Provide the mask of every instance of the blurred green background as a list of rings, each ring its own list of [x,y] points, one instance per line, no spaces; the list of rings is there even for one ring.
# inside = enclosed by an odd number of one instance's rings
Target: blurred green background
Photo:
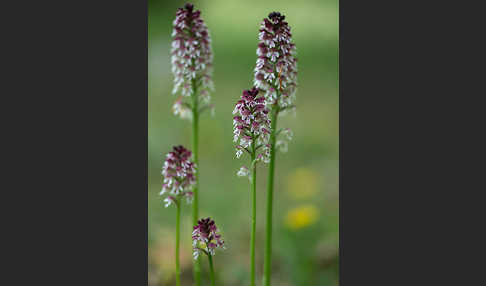
[[[211,34],[214,54],[214,81],[216,90],[211,97],[216,109],[215,117],[205,112],[200,121],[200,217],[213,217],[222,232],[227,245],[227,250],[216,252],[215,263],[218,285],[249,285],[250,194],[248,181],[235,175],[241,164],[248,165],[248,158],[236,159],[232,133],[232,110],[243,89],[252,87],[253,71],[256,60],[256,52],[259,23],[273,10],[284,14],[291,27],[298,54],[298,67],[297,114],[280,117],[278,127],[290,127],[295,134],[287,153],[277,153],[274,201],[273,285],[289,286],[294,285],[338,285],[339,214],[338,171],[339,136],[338,57],[338,0],[262,1],[207,0],[191,2],[200,10]],[[181,144],[191,149],[191,123],[172,115],[171,106],[177,97],[171,94],[173,77],[170,71],[170,36],[176,9],[186,2],[149,0],[148,37],[148,165],[149,285],[174,285],[174,248],[175,208],[165,208],[159,194],[161,187],[161,166],[166,153],[175,145]],[[263,265],[264,223],[267,167],[262,165],[258,169],[257,250],[257,278],[260,285]],[[192,285],[191,208],[185,204],[182,211],[181,251],[182,285]],[[203,260],[203,278],[207,277],[207,261]]]

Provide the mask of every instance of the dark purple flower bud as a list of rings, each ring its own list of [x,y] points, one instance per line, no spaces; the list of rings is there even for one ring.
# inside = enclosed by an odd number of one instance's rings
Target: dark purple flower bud
[[[255,130],[257,130],[259,126],[259,123],[257,121],[253,121],[252,124],[252,128]]]
[[[193,4],[189,3],[186,3],[184,6],[185,9],[190,13],[192,13],[193,9],[194,5],[193,7]]]
[[[235,116],[234,119],[235,122],[238,123],[243,123],[243,121],[241,117],[239,116]]]

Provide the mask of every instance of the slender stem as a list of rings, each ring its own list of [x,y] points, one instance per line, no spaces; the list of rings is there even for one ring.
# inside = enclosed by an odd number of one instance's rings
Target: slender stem
[[[251,223],[251,227],[250,258],[250,264],[251,282],[251,286],[255,286],[255,248],[256,226],[256,161],[254,164],[256,153],[256,144],[255,140],[251,140],[253,141],[252,148],[251,160],[252,172],[251,182],[252,204]]]
[[[278,112],[278,105],[272,109],[270,143],[271,147],[270,154],[270,159],[268,171],[267,203],[266,222],[266,235],[265,244],[264,261],[264,265],[263,286],[271,286],[271,264],[272,242],[272,220],[273,198],[274,175],[275,161],[275,148],[276,132]]]
[[[212,259],[212,255],[210,254],[208,254],[209,263],[210,269],[210,275],[211,285],[214,286],[215,286],[215,279],[213,263]]]
[[[192,97],[192,145],[192,150],[194,158],[194,163],[196,164],[196,168],[197,172],[195,177],[196,181],[193,191],[192,214],[193,221],[193,225],[196,225],[198,220],[198,195],[199,177],[199,173],[198,148],[198,137],[199,121],[198,104],[197,87],[196,80],[193,78],[192,83],[193,92]],[[200,286],[200,259],[198,258],[194,263],[194,278],[196,286]]]
[[[176,205],[177,212],[176,219],[176,248],[175,253],[176,251],[176,285],[179,286],[180,286],[180,278],[181,274],[180,269],[179,256],[180,236],[180,214],[181,212],[180,207],[177,203]]]

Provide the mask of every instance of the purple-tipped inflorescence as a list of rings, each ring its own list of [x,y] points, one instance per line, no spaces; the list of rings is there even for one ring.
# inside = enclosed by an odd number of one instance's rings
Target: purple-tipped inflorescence
[[[237,102],[232,114],[236,114],[233,118],[234,136],[233,141],[239,143],[236,147],[236,156],[239,158],[245,150],[250,154],[252,154],[253,150],[258,154],[254,154],[257,160],[267,162],[269,154],[269,144],[270,126],[269,111],[265,104],[265,98],[262,96],[258,97],[259,90],[254,87],[250,90],[244,90],[240,100]],[[243,175],[249,173],[242,169],[241,168],[237,175],[245,176]]]
[[[191,202],[193,195],[191,190],[195,182],[196,165],[191,160],[192,152],[181,146],[174,146],[172,151],[168,153],[162,169],[163,181],[162,189],[160,195],[168,192],[170,194],[164,201],[167,207],[172,204],[178,204],[179,198],[184,197],[190,202]]]
[[[172,35],[173,39],[171,52],[172,72],[175,78],[173,92],[175,94],[179,92],[184,96],[191,96],[196,87],[199,94],[198,100],[209,107],[210,96],[208,91],[213,90],[212,73],[212,66],[213,56],[211,46],[211,40],[208,29],[201,17],[199,10],[195,11],[193,4],[187,3],[184,7],[177,10],[176,17],[173,23],[173,30]],[[175,103],[180,106],[174,107],[174,113],[181,115],[187,114],[182,109],[190,110],[189,104],[180,105],[181,101]]]
[[[278,106],[279,110],[293,108],[293,104],[297,83],[297,68],[296,49],[295,45],[292,41],[290,29],[288,23],[284,21],[285,17],[278,12],[272,12],[261,22],[257,52],[258,57],[255,70],[254,79],[254,83],[256,87],[265,91],[265,97],[267,105],[272,105],[278,102]]]
[[[225,249],[224,242],[214,221],[211,218],[199,219],[198,224],[193,227],[192,237],[193,243],[193,253],[194,259],[197,259],[201,252],[203,252],[208,255],[215,255],[215,248],[220,248]]]

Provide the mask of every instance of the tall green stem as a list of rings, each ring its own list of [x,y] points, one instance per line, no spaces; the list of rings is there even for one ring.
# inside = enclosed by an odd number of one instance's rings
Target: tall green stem
[[[276,106],[272,110],[270,143],[271,147],[270,154],[270,159],[268,171],[267,203],[266,218],[266,235],[265,244],[264,261],[264,265],[263,286],[271,286],[271,265],[272,243],[272,220],[273,198],[274,175],[275,161],[275,150],[276,132],[278,112],[278,105],[274,105]]]
[[[208,255],[210,270],[210,275],[211,285],[214,286],[215,286],[215,279],[213,263],[212,259],[212,255],[210,254]]]
[[[180,205],[176,204],[177,213],[176,216],[176,251],[175,249],[176,255],[175,253],[176,261],[176,285],[179,286],[180,286],[180,278],[181,274],[180,269],[179,256],[180,236],[180,215],[181,211],[180,209]]]
[[[253,141],[252,147],[251,162],[252,169],[251,184],[252,203],[251,224],[251,229],[250,258],[251,286],[255,286],[255,248],[256,226],[256,164],[255,160],[256,152],[256,144],[255,140],[251,140]]]
[[[196,166],[197,173],[195,177],[196,181],[193,191],[192,214],[193,221],[193,225],[196,225],[198,220],[198,194],[199,178],[199,174],[198,149],[198,134],[199,124],[198,101],[196,80],[194,79],[192,82],[193,93],[192,96],[192,140],[192,150],[194,158],[194,162]],[[200,259],[198,258],[194,263],[194,278],[196,286],[200,286]]]

